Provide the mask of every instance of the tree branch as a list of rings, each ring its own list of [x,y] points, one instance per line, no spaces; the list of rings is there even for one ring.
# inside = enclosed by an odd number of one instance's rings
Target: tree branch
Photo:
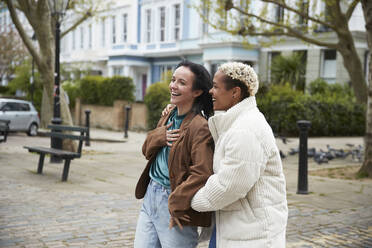
[[[82,23],[86,20],[92,16],[92,9],[89,9],[81,18],[70,27],[68,29],[61,33],[61,38],[67,34],[69,32],[73,30]]]
[[[337,27],[334,26],[326,22],[311,16],[309,14],[305,14],[303,11],[299,10],[298,10],[287,5],[284,1],[272,0],[260,0],[263,2],[272,3],[284,8],[285,9],[295,13],[307,19],[335,30]]]
[[[261,36],[272,37],[279,36],[277,37],[283,36],[287,36],[296,38],[305,41],[305,42],[320,46],[335,49],[337,48],[337,44],[336,43],[332,43],[320,41],[309,37],[302,34],[303,33],[295,32],[289,32],[291,31],[285,32],[268,32],[270,31],[264,32],[250,32],[248,29],[247,32],[240,33],[240,35],[247,36],[247,35],[254,36]]]
[[[13,22],[17,29],[19,34],[28,50],[34,59],[37,64],[41,64],[41,59],[37,52],[36,48],[33,46],[31,41],[23,27],[17,15],[14,7],[12,1],[14,0],[4,0],[7,6],[11,17]]]
[[[284,34],[289,36],[298,38],[309,43],[311,43],[319,46],[323,46],[331,48],[336,48],[336,44],[334,43],[323,42],[309,37],[290,27],[286,25],[268,20],[254,14],[250,13],[247,12],[235,7],[232,7],[243,14],[247,15],[247,16],[255,18],[264,23],[277,27],[283,28],[287,30],[288,31],[283,33],[286,33]]]
[[[360,1],[361,0],[354,0],[349,6],[347,10],[345,15],[348,21],[349,21],[356,7]]]

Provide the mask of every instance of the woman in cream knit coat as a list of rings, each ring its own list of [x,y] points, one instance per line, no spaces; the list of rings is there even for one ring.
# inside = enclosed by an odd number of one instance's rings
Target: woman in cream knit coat
[[[217,247],[224,248],[284,247],[288,211],[287,207],[285,181],[281,160],[272,130],[263,115],[257,107],[255,97],[258,87],[257,75],[251,67],[242,63],[232,62],[220,66],[214,77],[213,87],[210,91],[213,101],[213,107],[215,111],[222,111],[209,119],[208,124],[215,143],[215,151],[213,161],[214,175],[210,176],[206,184],[194,195],[191,205],[193,209],[200,212],[215,211],[215,219],[216,227],[215,231]]]

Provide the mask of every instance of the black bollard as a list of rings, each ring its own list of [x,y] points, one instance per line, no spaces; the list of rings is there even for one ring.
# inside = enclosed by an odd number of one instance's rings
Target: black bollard
[[[298,181],[298,185],[297,194],[308,194],[308,153],[307,148],[308,130],[311,125],[311,121],[301,120],[296,122],[300,132],[300,139],[299,156],[299,160]]]
[[[128,138],[129,121],[129,112],[131,108],[129,105],[126,105],[125,107],[126,113],[126,117],[124,131],[124,138]]]
[[[89,132],[90,128],[90,115],[91,111],[89,110],[85,110],[86,118],[86,122],[85,124],[88,129],[86,134],[87,138],[86,143],[85,141],[86,146],[90,146],[90,130]]]

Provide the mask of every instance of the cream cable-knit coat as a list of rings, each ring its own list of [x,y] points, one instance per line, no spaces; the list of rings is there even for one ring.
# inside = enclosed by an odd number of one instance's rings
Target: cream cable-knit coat
[[[192,208],[198,211],[216,211],[217,247],[224,248],[285,247],[285,234],[288,211],[286,197],[285,180],[281,160],[272,130],[265,118],[257,108],[255,97],[251,96],[231,108],[225,112],[214,116],[209,119],[209,127],[215,142],[215,151],[213,160],[214,174],[208,180],[205,186],[196,193],[192,200]]]

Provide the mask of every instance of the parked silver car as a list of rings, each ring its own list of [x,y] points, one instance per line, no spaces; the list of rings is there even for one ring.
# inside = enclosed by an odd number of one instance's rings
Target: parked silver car
[[[38,128],[40,124],[40,121],[38,113],[34,107],[31,102],[21,100],[2,98],[0,98],[0,120],[10,120],[9,129],[11,131],[26,131],[29,136],[33,136],[37,135]]]

